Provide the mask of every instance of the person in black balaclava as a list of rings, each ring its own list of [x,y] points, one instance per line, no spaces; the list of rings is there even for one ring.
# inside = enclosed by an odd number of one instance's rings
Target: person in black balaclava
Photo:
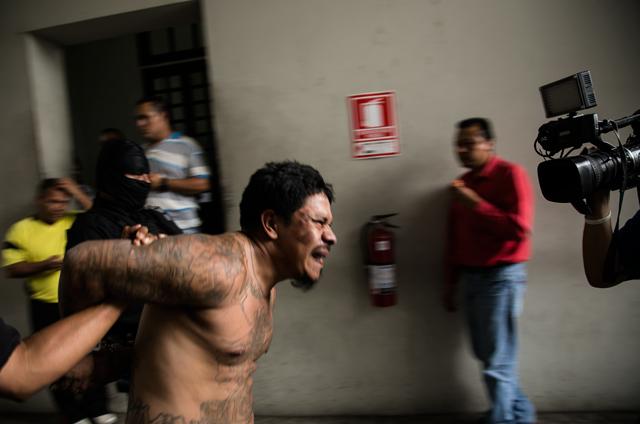
[[[87,240],[119,239],[126,235],[123,230],[138,224],[147,228],[150,234],[158,236],[162,234],[169,235],[181,234],[181,230],[159,210],[144,207],[150,188],[149,175],[149,165],[143,149],[134,142],[124,139],[115,139],[104,142],[99,153],[96,169],[96,196],[92,208],[85,213],[78,215],[73,225],[67,232],[67,240],[66,251]],[[133,346],[143,305],[131,304],[105,337],[105,345]],[[106,399],[103,387],[93,387],[83,394],[85,416],[92,417],[106,413]],[[119,381],[119,389],[126,391],[127,379]]]
[[[131,140],[109,140],[103,144],[97,160],[96,179],[97,194],[92,208],[84,214],[78,216],[74,224],[67,232],[67,250],[84,241],[91,240],[120,238],[124,227],[139,224],[146,226],[151,234],[161,234],[173,235],[181,233],[178,227],[159,210],[143,208],[150,189],[150,183],[148,182],[149,166],[143,149]]]
[[[124,139],[114,139],[104,143],[98,156],[96,174],[96,184],[97,194],[92,208],[85,213],[78,216],[72,226],[67,232],[67,251],[83,241],[122,238],[124,228],[139,224],[148,228],[150,234],[180,235],[181,231],[160,209],[149,209],[144,207],[150,188],[149,177],[149,165],[142,147],[131,141]],[[109,334],[118,333],[123,324],[127,323],[122,330],[128,333],[137,328],[137,317],[133,323],[128,323],[134,317],[126,312]],[[134,332],[127,336],[136,336]]]

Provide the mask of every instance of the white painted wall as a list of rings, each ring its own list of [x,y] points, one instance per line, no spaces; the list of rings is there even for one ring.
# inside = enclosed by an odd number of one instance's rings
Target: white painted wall
[[[43,178],[56,178],[71,175],[72,139],[71,122],[65,73],[64,51],[62,47],[38,37],[26,34],[25,39],[32,110],[36,149],[40,166],[40,173]]]
[[[451,146],[455,122],[471,115],[489,116],[495,123],[500,154],[526,166],[535,182],[536,157],[532,146],[538,126],[545,121],[537,87],[583,69],[591,69],[600,105],[596,111],[603,117],[616,118],[638,109],[640,59],[635,51],[640,34],[636,21],[640,5],[632,0],[603,3],[593,0],[536,1],[306,0],[203,0],[203,23],[206,33],[222,174],[226,190],[230,226],[237,229],[239,197],[251,173],[268,160],[295,159],[315,165],[336,188],[335,227],[339,241],[320,285],[305,295],[285,285],[280,288],[272,350],[260,361],[255,381],[256,412],[263,414],[378,414],[481,410],[487,407],[476,363],[470,357],[461,317],[444,313],[439,305],[443,227],[447,199],[445,187],[459,172]],[[522,384],[541,410],[640,409],[640,355],[640,291],[636,282],[601,291],[586,287],[580,256],[581,219],[569,206],[546,203],[537,189],[537,212],[529,290],[522,322]],[[37,178],[34,144],[22,32],[170,3],[166,1],[129,1],[61,0],[57,2],[5,1],[0,8],[0,46],[5,57],[0,87],[5,97],[0,110],[0,128],[5,136],[0,148],[4,181],[11,179],[11,190],[3,183],[2,230],[27,210],[30,190]],[[397,91],[402,153],[401,157],[366,161],[350,160],[345,97],[353,93],[391,89]],[[360,227],[371,214],[397,211],[400,304],[387,310],[369,307],[357,241]],[[2,314],[26,329],[20,308],[24,303],[15,283],[2,280]],[[630,192],[622,215],[627,218],[639,206]],[[48,406],[41,399],[18,407],[32,410]],[[16,408],[15,404],[1,403],[0,410]]]

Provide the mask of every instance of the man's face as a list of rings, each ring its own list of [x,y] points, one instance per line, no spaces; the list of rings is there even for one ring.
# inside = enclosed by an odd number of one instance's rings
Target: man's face
[[[37,198],[38,218],[47,223],[52,224],[56,222],[64,216],[70,201],[70,197],[64,190],[55,188],[50,188]]]
[[[329,200],[323,192],[308,197],[302,207],[293,213],[289,225],[285,225],[283,230],[279,233],[285,257],[289,262],[288,266],[296,277],[294,285],[301,288],[310,288],[320,277],[326,259],[332,246],[337,242],[336,237],[331,226],[333,219]]]
[[[137,106],[135,113],[136,125],[141,134],[145,139],[155,141],[163,139],[163,134],[168,125],[167,116],[163,113],[159,112],[149,103],[144,103]]]
[[[481,168],[489,159],[493,153],[494,144],[493,140],[487,139],[481,127],[474,125],[469,127],[460,129],[457,135],[454,147],[460,162],[464,167],[474,169]]]

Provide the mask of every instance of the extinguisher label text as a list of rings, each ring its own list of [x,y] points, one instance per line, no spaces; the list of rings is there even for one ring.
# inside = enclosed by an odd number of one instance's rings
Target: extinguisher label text
[[[395,265],[369,265],[369,274],[370,288],[374,294],[383,291],[394,290],[396,285],[395,282]]]
[[[375,251],[385,251],[390,249],[391,248],[391,244],[389,240],[383,240],[381,241],[376,241],[374,247]]]

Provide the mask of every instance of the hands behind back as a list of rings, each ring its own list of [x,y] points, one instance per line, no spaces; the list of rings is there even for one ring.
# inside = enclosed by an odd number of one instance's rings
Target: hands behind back
[[[121,238],[126,239],[131,239],[134,246],[143,246],[148,245],[159,239],[166,237],[166,234],[161,234],[163,233],[157,235],[150,233],[148,227],[144,226],[140,224],[136,224],[131,226],[125,226],[122,231]]]

